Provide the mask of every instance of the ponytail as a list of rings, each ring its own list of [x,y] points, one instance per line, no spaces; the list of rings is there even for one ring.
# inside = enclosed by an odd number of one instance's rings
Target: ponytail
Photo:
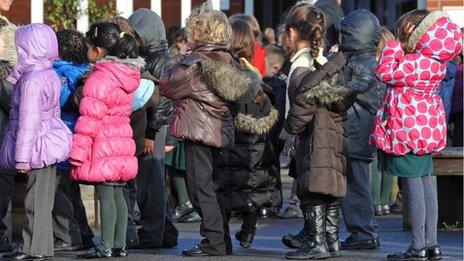
[[[136,41],[134,37],[129,34],[124,33],[120,30],[119,26],[113,23],[105,22],[93,23],[89,30],[86,34],[86,39],[87,43],[97,47],[103,48],[107,50],[108,55],[112,55],[122,59],[133,58],[137,58],[139,54],[139,49]]]
[[[112,55],[117,56],[117,57],[122,59],[131,58],[137,58],[139,54],[139,49],[135,38],[132,36],[123,32],[121,34],[120,32],[120,37],[117,41],[113,49],[113,51]]]

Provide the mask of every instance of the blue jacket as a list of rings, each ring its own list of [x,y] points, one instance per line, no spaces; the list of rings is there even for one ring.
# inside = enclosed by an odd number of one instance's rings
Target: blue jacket
[[[69,99],[73,96],[76,90],[78,81],[90,70],[90,66],[88,63],[78,64],[62,60],[58,60],[54,62],[53,67],[57,73],[61,80],[61,93],[60,97],[61,117],[64,122],[70,130],[74,133],[75,124],[79,115],[78,111],[73,111],[68,104]]]
[[[455,84],[455,79],[457,72],[457,67],[455,63],[451,61],[448,61],[446,65],[446,74],[444,79],[440,82],[440,86],[438,94],[442,98],[445,110],[446,116],[446,121],[448,122],[450,121],[450,117],[452,104],[453,93]]]
[[[60,108],[61,106],[61,118],[68,128],[74,133],[75,125],[79,115],[79,111],[74,111],[68,103],[69,99],[74,95],[79,81],[90,69],[90,65],[87,63],[79,64],[67,61],[62,60],[58,60],[53,63],[53,68],[57,73],[61,81]],[[58,167],[61,171],[66,171],[70,170],[70,166],[67,161],[59,163]]]

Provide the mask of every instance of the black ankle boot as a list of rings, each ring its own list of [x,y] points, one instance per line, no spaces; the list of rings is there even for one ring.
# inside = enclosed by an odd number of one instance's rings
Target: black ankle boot
[[[326,239],[328,250],[330,253],[331,257],[338,257],[342,255],[340,242],[339,237],[339,225],[340,209],[338,200],[332,204],[326,205],[325,215],[326,225]]]
[[[325,208],[325,204],[320,206],[314,206],[307,209],[303,210],[305,221],[307,220],[308,224],[306,233],[310,236],[310,240],[300,248],[296,251],[287,253],[286,256],[287,259],[295,260],[310,259],[322,259],[329,258],[330,254],[327,249],[326,240],[326,229]]]
[[[289,234],[282,237],[282,242],[286,247],[297,249],[301,247],[308,242],[309,242],[310,238],[310,236],[306,232],[310,230],[309,225],[308,219],[304,217],[304,226],[303,228],[299,233],[295,234]]]
[[[240,246],[244,248],[249,248],[253,242],[256,231],[258,216],[255,212],[246,212],[242,214],[243,219],[243,223],[240,231],[236,233],[235,238],[240,242]]]

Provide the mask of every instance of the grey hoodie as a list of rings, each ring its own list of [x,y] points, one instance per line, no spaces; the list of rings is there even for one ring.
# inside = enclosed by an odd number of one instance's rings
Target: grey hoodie
[[[152,53],[158,51],[165,51],[168,49],[168,45],[165,32],[165,27],[163,22],[159,15],[153,11],[149,9],[145,8],[139,8],[127,19],[140,38],[142,42],[143,46],[142,50],[142,54]]]

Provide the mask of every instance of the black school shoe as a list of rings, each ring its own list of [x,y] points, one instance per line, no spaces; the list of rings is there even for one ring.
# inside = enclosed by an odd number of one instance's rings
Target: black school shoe
[[[71,245],[64,242],[60,240],[55,240],[54,245],[54,251],[58,252],[63,251],[73,251],[82,250],[83,248],[83,246],[81,244]]]
[[[388,255],[387,259],[391,261],[426,261],[428,260],[426,248],[417,250],[410,246],[408,250],[406,252]]]
[[[380,247],[380,243],[379,238],[370,239],[366,240],[358,240],[352,239],[354,238],[350,236],[343,242],[341,242],[342,249],[345,250],[371,250],[376,249]]]
[[[101,250],[97,248],[94,248],[94,249],[84,254],[78,255],[77,254],[77,258],[82,259],[90,259],[105,258],[112,257],[113,254],[111,249]]]
[[[123,247],[119,248],[113,248],[112,251],[112,257],[127,257],[128,255],[128,251],[127,247]]]
[[[19,252],[15,252],[10,254],[4,255],[3,254],[2,259],[7,260],[51,260],[52,258],[51,256],[35,255],[31,255],[24,253]]]
[[[182,256],[193,257],[198,257],[217,256],[224,256],[227,254],[212,253],[206,252],[202,250],[199,246],[196,246],[190,249],[184,250],[183,250],[182,254],[184,255]]]
[[[427,252],[428,260],[440,260],[442,259],[442,255],[441,248],[437,245],[432,247],[427,248]]]

